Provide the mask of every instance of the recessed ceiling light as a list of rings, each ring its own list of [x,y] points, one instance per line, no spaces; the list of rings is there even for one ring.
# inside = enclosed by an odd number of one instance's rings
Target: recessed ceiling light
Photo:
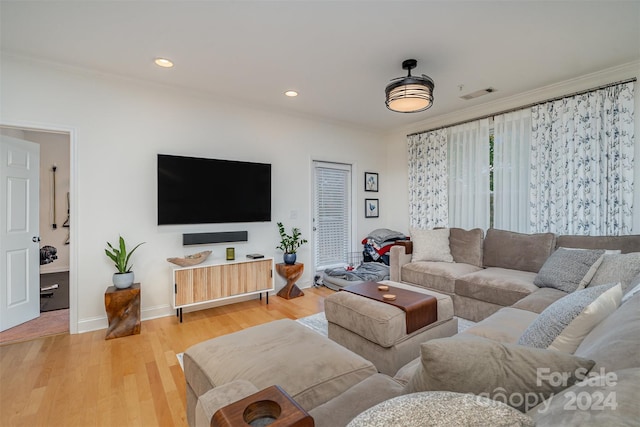
[[[294,97],[298,96],[298,92],[297,92],[293,90],[289,90],[284,93],[284,94],[289,97]]]
[[[174,66],[173,62],[171,60],[164,58],[156,58],[154,61],[156,65],[157,65],[164,68],[170,68]]]

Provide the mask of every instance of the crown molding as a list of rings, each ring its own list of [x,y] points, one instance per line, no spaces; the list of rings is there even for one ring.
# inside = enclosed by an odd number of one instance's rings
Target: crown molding
[[[600,71],[580,76],[567,80],[515,95],[434,117],[429,119],[396,129],[395,133],[409,134],[437,128],[491,114],[546,100],[564,95],[617,81],[635,77],[640,78],[640,60],[618,65]]]

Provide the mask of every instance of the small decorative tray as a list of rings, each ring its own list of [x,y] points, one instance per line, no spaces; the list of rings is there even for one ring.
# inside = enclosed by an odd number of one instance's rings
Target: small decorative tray
[[[201,263],[208,258],[212,251],[209,250],[185,256],[184,258],[176,257],[171,258],[167,258],[167,261],[180,266],[184,267],[196,265]]]

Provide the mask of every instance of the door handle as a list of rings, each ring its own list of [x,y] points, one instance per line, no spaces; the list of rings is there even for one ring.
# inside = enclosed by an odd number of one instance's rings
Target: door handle
[[[33,238],[32,236],[32,241],[35,243],[40,242],[40,240],[41,240],[39,236],[34,236]]]

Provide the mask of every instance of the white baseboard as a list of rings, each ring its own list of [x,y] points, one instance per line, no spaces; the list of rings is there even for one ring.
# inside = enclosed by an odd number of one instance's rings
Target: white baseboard
[[[103,316],[82,319],[78,321],[78,333],[89,332],[108,328],[108,322],[106,314]],[[141,310],[141,321],[171,316],[175,316],[176,311],[169,305],[160,305],[153,307],[148,307]],[[189,307],[185,307],[182,312],[186,313],[246,301],[259,298],[257,295],[249,295],[238,297],[231,300],[227,300],[209,303],[205,303],[200,305]],[[313,284],[309,282],[299,282],[298,286],[302,289],[310,288]],[[276,291],[268,293],[270,297],[275,297]]]
[[[108,320],[106,314],[102,316],[78,320],[78,333],[89,332],[102,329],[107,329],[108,325]],[[141,310],[141,319],[142,321],[175,315],[175,312],[170,305],[162,305],[146,308]]]

